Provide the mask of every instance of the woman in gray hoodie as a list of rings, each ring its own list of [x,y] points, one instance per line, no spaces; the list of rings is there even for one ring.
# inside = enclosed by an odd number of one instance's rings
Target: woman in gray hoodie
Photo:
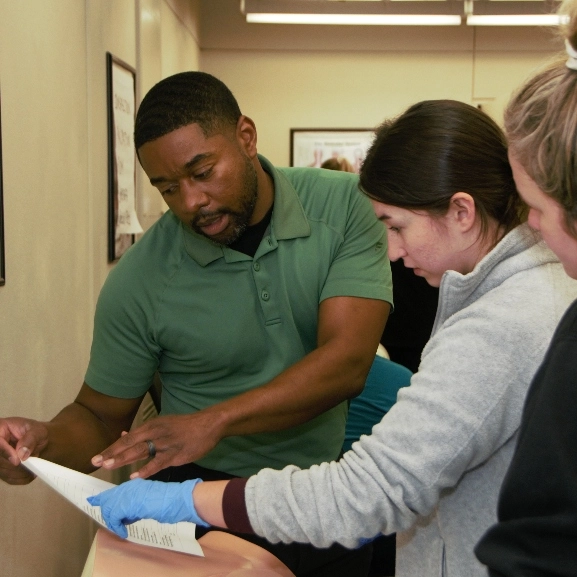
[[[376,215],[388,229],[390,260],[403,259],[405,265],[439,289],[439,305],[432,335],[423,352],[420,367],[394,405],[369,436],[362,436],[338,462],[326,463],[303,471],[292,465],[280,471],[266,469],[251,478],[209,483],[159,484],[138,479],[95,497],[109,526],[121,532],[123,524],[146,516],[172,522],[185,519],[258,535],[274,542],[309,542],[320,548],[338,542],[351,549],[380,534],[397,533],[396,575],[400,577],[475,576],[486,572],[473,553],[474,544],[495,521],[498,491],[514,450],[525,395],[560,318],[577,294],[577,283],[564,274],[562,265],[537,234],[521,221],[522,206],[514,184],[502,130],[486,115],[472,106],[453,101],[428,101],[414,105],[396,119],[380,126],[359,176],[362,190],[372,199]],[[168,513],[153,495],[181,503],[177,513]]]

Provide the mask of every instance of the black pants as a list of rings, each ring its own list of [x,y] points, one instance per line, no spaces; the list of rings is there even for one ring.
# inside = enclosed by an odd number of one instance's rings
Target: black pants
[[[355,550],[347,549],[336,543],[327,549],[318,549],[309,544],[294,543],[288,544],[273,544],[260,537],[253,534],[242,534],[226,531],[253,543],[269,551],[285,564],[298,577],[367,577],[371,566],[372,550],[372,543]],[[152,476],[151,479],[167,482],[182,482],[189,479],[200,478],[207,481],[232,479],[233,475],[201,467],[193,463],[165,469]],[[197,538],[212,530],[223,530],[221,529],[203,528],[197,526],[196,533]]]

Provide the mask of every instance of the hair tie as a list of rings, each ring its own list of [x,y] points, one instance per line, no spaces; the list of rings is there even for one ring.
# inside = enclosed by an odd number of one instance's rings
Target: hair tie
[[[565,39],[565,45],[567,53],[569,57],[566,62],[566,66],[570,69],[577,70],[577,50],[575,50],[571,44],[568,39]]]

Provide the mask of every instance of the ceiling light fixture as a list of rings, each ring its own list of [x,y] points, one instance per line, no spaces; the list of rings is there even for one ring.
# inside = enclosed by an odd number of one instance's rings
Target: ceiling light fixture
[[[471,26],[555,26],[563,22],[565,18],[556,14],[560,0],[360,0],[241,0],[241,11],[249,23],[335,25],[422,25],[457,26],[464,22]]]
[[[253,14],[249,13],[246,16],[246,22],[253,23],[294,24],[339,25],[461,25],[461,16],[457,15],[415,14],[372,14],[368,15],[358,14],[296,14],[264,13]]]
[[[323,0],[241,0],[241,11],[246,17],[246,21],[250,23],[337,25],[458,25],[462,24],[463,0],[411,0],[407,1],[387,0],[343,0],[339,1]]]
[[[469,15],[466,20],[467,25],[480,26],[557,26],[564,22],[564,17],[553,14],[540,14],[525,15],[519,14],[517,15]]]
[[[564,17],[556,14],[559,2],[555,0],[469,0],[466,4],[466,24],[474,26],[556,26],[564,22]]]

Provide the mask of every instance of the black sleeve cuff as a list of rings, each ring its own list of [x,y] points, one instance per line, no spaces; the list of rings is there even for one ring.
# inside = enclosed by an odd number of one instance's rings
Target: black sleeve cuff
[[[223,510],[223,516],[228,529],[235,532],[255,534],[249,520],[245,502],[245,487],[249,478],[234,478],[228,482],[223,494],[222,506]]]

